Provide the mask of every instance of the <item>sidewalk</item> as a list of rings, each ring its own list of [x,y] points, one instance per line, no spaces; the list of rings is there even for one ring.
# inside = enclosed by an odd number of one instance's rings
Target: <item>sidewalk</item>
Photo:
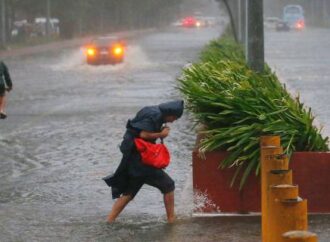
[[[105,225],[101,231],[94,231],[80,239],[84,241],[94,241],[93,238],[97,237],[97,241],[104,241],[119,242],[123,241],[146,242],[261,242],[261,220],[260,216],[219,216],[217,217],[196,217],[184,219],[180,219],[171,225],[167,224],[162,224],[158,225],[145,223],[136,225],[121,223],[116,223],[112,225]],[[318,242],[330,242],[330,215],[309,215],[309,230],[318,235]],[[95,236],[95,234],[99,235],[102,234],[102,236]]]
[[[238,216],[234,217],[224,217],[202,218],[194,218],[188,221],[183,221],[168,229],[170,233],[164,236],[164,241],[177,242],[212,242],[216,241],[225,242],[254,242],[261,241],[260,234],[261,236],[261,220],[260,216]],[[319,242],[326,242],[330,241],[330,215],[309,215],[309,230],[317,234],[318,236]],[[146,241],[152,241],[151,239]]]
[[[14,57],[27,55],[38,54],[43,52],[52,51],[60,49],[74,47],[83,45],[87,43],[95,36],[90,36],[88,37],[76,38],[68,40],[60,40],[45,44],[33,46],[29,46],[25,47],[12,49],[10,50],[0,51],[0,58]],[[153,29],[146,29],[144,30],[126,31],[110,33],[106,35],[113,35],[127,40],[137,36],[141,34],[144,34],[153,31]]]
[[[91,39],[91,37],[86,37],[84,38],[78,38],[70,40],[55,41],[50,43],[40,45],[32,46],[25,47],[12,49],[10,50],[0,51],[0,58],[14,57],[28,55],[36,54],[44,52],[58,49],[63,48],[73,47],[76,46],[81,45]]]

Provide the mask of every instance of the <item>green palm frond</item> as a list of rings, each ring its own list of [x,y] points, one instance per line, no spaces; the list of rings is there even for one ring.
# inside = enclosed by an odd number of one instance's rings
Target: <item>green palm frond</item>
[[[193,114],[197,122],[207,128],[202,132],[204,136],[200,145],[200,152],[212,151],[218,149],[230,151],[230,155],[218,165],[221,168],[236,167],[237,171],[233,179],[232,184],[240,176],[240,188],[254,169],[256,175],[260,170],[259,155],[259,137],[263,135],[279,135],[286,153],[290,154],[294,151],[328,151],[328,137],[322,137],[320,129],[314,126],[314,117],[310,108],[306,108],[300,100],[299,96],[294,98],[290,95],[285,86],[281,84],[274,72],[266,65],[264,73],[255,73],[246,66],[242,48],[231,40],[227,38],[220,40],[214,40],[202,51],[200,61],[183,70],[183,74],[178,80],[178,88],[185,98],[188,108]]]

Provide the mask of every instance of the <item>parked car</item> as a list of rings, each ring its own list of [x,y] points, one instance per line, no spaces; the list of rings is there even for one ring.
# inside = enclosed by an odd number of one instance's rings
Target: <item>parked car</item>
[[[290,28],[287,22],[286,22],[282,20],[278,21],[280,22],[277,22],[275,29],[276,27],[276,31],[289,31],[290,29]]]
[[[305,28],[305,24],[304,11],[301,5],[286,5],[283,9],[283,21],[287,22],[290,28],[293,29],[297,30],[301,30]]]
[[[44,36],[46,35],[47,23],[47,18],[44,17],[34,18],[34,28],[35,34],[37,34],[39,36]],[[60,34],[59,23],[59,19],[55,18],[50,18],[49,21],[49,33],[52,35],[58,35]]]
[[[183,18],[181,22],[181,25],[182,27],[191,28],[199,27],[200,26],[200,22],[198,22],[196,18],[193,16],[188,16],[184,18]]]
[[[197,21],[197,27],[213,27],[217,25],[218,23],[218,21],[216,17],[208,16],[198,16],[200,17],[196,17]]]
[[[113,36],[106,36],[102,37],[98,37],[94,39],[87,45],[85,49],[86,59],[87,64],[95,65],[100,64],[115,64],[123,62],[125,53],[126,46],[125,42],[117,37]]]
[[[271,29],[275,30],[277,27],[278,23],[282,21],[280,18],[276,17],[266,17],[264,21],[264,27],[267,29]]]

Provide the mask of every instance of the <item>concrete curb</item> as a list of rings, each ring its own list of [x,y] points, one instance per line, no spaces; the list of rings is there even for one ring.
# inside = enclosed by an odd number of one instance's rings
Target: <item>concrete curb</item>
[[[85,44],[95,36],[88,36],[90,37],[77,38],[69,40],[62,40],[45,44],[27,47],[25,47],[14,49],[2,51],[0,51],[0,58],[14,57],[30,55],[37,54],[45,52],[54,51],[60,49],[67,48],[84,45]],[[143,34],[149,33],[155,30],[156,29],[151,28],[149,29],[138,30],[128,31],[117,32],[106,34],[103,35],[110,35],[108,36],[114,35],[120,37],[118,38],[130,39],[134,37],[137,37]]]

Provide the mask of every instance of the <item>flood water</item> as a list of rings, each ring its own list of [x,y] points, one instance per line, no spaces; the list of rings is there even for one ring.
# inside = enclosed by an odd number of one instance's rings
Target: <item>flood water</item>
[[[0,241],[139,241],[143,242],[164,241],[190,241],[245,241],[254,242],[260,240],[260,217],[219,218],[215,219],[192,218],[192,210],[206,202],[202,197],[199,204],[193,203],[191,169],[191,153],[195,140],[195,135],[189,115],[185,112],[181,119],[171,125],[171,133],[166,142],[172,154],[172,161],[167,171],[176,182],[176,210],[179,221],[173,226],[166,224],[162,195],[156,189],[145,186],[128,206],[113,225],[106,224],[106,217],[113,203],[110,190],[100,178],[115,170],[121,158],[118,147],[125,129],[126,120],[132,117],[141,107],[180,98],[176,85],[176,80],[185,64],[197,60],[199,52],[208,41],[219,36],[223,29],[219,28],[181,29],[173,28],[155,32],[129,40],[126,61],[120,65],[86,66],[81,48],[54,49],[42,54],[10,58],[6,59],[14,81],[14,90],[8,97],[8,118],[0,124]],[[322,29],[306,29],[306,32],[269,32],[265,34],[266,60],[293,92],[299,92],[307,106],[311,106],[317,116],[317,121],[325,126],[324,134],[329,135],[329,76],[329,45],[330,31]],[[318,217],[310,216],[309,229],[318,234],[321,242],[329,241],[329,216]]]
[[[14,84],[13,92],[9,94],[8,107],[8,118],[0,124],[0,151],[1,155],[0,184],[0,209],[1,241],[98,241],[104,239],[108,241],[125,241],[134,234],[153,229],[162,228],[166,225],[165,214],[161,193],[157,189],[145,186],[119,217],[116,225],[110,226],[105,223],[107,214],[110,210],[113,203],[110,190],[101,179],[115,170],[121,158],[119,147],[127,119],[132,118],[141,107],[181,98],[175,87],[177,78],[186,64],[196,60],[199,52],[208,41],[219,36],[222,28],[188,29],[171,28],[165,31],[152,33],[129,41],[125,62],[115,66],[108,65],[90,66],[85,63],[82,51],[79,47],[75,48],[55,50],[32,56],[14,57],[6,60],[11,72]],[[186,113],[181,119],[171,125],[171,135],[166,141],[172,155],[171,165],[166,169],[176,183],[176,209],[179,219],[190,218],[193,207],[191,172],[191,153],[195,140],[195,134],[192,128],[192,123]],[[136,238],[136,241],[146,241],[144,236]]]

